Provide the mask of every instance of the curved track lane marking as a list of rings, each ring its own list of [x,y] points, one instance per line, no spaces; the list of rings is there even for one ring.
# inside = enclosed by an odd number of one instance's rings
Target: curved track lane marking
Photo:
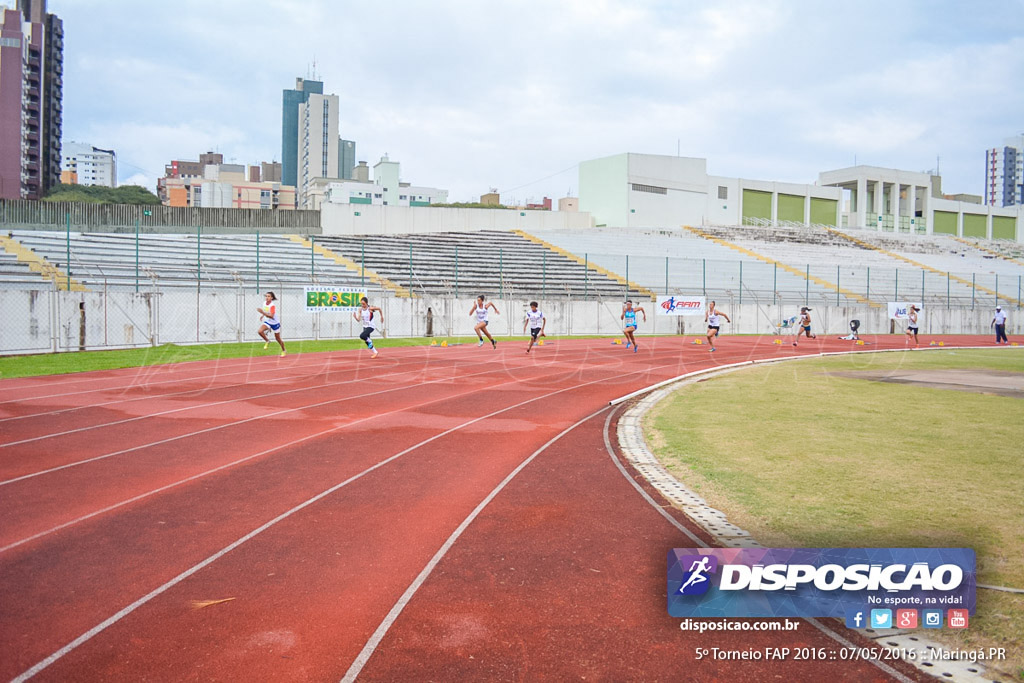
[[[23,683],[97,635],[155,598],[230,552],[273,526],[349,484],[423,446],[464,428],[513,409],[563,393],[607,380],[602,378],[564,388],[543,394],[470,420],[424,440],[371,466],[305,501],[274,518],[153,590],[108,618],[13,679],[11,683]],[[645,368],[625,375],[638,374],[648,372],[655,368]],[[606,410],[606,406],[589,417]]]
[[[390,610],[353,662],[343,678],[341,683],[350,683],[355,680],[374,652],[381,641],[408,603],[465,530],[497,495],[527,466],[541,453],[577,427],[606,411],[610,408],[607,406],[581,419],[555,436],[535,451],[514,469],[488,494],[458,526],[434,555]]]
[[[615,452],[608,436],[610,424],[619,406],[615,406],[606,419],[603,431],[603,435],[607,452],[621,474],[643,498],[650,505],[676,528],[702,548],[710,548],[709,544],[699,538],[672,516],[663,509],[629,474]],[[803,620],[809,623],[828,637],[846,647],[856,649],[856,645],[840,635],[826,627],[815,618],[804,618]],[[872,664],[901,683],[914,683],[913,680],[901,673],[884,662],[877,660],[865,660]]]

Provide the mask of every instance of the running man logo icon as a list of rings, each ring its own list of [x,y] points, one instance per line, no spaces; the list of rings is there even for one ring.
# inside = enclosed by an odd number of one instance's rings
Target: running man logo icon
[[[678,592],[683,595],[701,595],[707,592],[711,584],[709,575],[717,572],[718,560],[717,556],[701,555],[692,555],[680,558],[679,563],[681,567],[688,567]]]

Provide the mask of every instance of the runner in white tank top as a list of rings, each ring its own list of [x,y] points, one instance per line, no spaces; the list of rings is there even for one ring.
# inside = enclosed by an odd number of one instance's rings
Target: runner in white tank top
[[[480,295],[469,313],[470,317],[475,315],[477,321],[474,327],[474,331],[478,337],[478,346],[483,346],[483,334],[491,341],[492,348],[496,349],[496,342],[488,331],[487,326],[489,321],[488,310],[492,309],[496,314],[500,315],[500,313],[494,304],[490,302],[485,302],[485,295]]]
[[[531,338],[526,353],[530,353],[532,347],[537,341],[539,336],[545,336],[544,329],[546,326],[546,319],[543,313],[538,308],[538,304],[535,300],[529,303],[530,309],[526,312],[526,317],[524,321],[524,334],[528,325],[531,333]]]
[[[725,318],[726,321],[731,323],[730,318],[723,312],[716,310],[716,301],[711,301],[706,312],[706,319],[708,327],[707,334],[707,339],[710,347],[709,351],[715,351],[714,338],[718,336],[720,328],[720,318]]]
[[[257,309],[261,316],[261,322],[258,332],[259,336],[264,340],[264,349],[267,349],[269,345],[269,340],[267,336],[268,331],[273,332],[276,340],[280,346],[281,350],[280,356],[284,357],[286,354],[285,346],[280,334],[281,327],[278,315],[276,300],[276,296],[273,291],[265,293],[265,306]]]
[[[375,359],[378,355],[378,351],[374,346],[373,342],[369,336],[376,330],[377,322],[383,324],[382,312],[380,307],[370,306],[366,297],[361,297],[361,307],[352,316],[363,324],[363,330],[359,337],[366,343],[367,347],[372,353],[371,358]],[[375,322],[375,314],[378,315]]]

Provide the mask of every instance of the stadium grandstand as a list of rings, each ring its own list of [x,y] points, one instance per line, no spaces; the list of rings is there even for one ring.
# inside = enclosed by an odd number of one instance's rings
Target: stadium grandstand
[[[659,230],[600,228],[589,230],[448,232],[408,235],[332,236],[328,235],[140,234],[13,230],[0,240],[0,283],[7,288],[37,288],[47,280],[64,289],[183,287],[226,288],[317,284],[380,289],[400,296],[437,295],[467,296],[479,292],[516,298],[646,298],[669,293],[701,294],[726,300],[768,302],[798,300],[841,305],[875,305],[908,297],[928,303],[962,307],[995,295],[1015,304],[1024,263],[1017,245],[939,235],[908,235],[819,227],[702,226]]]

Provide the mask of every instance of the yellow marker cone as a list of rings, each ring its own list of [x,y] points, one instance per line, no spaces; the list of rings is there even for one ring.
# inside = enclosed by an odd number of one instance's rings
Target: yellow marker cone
[[[448,345],[447,341],[445,340],[446,341],[442,341],[440,345],[442,347],[447,347]]]
[[[437,344],[436,340],[432,340],[429,345],[429,346],[433,347],[438,345]]]
[[[939,344],[939,346],[944,346],[944,342],[942,341],[940,341]]]

